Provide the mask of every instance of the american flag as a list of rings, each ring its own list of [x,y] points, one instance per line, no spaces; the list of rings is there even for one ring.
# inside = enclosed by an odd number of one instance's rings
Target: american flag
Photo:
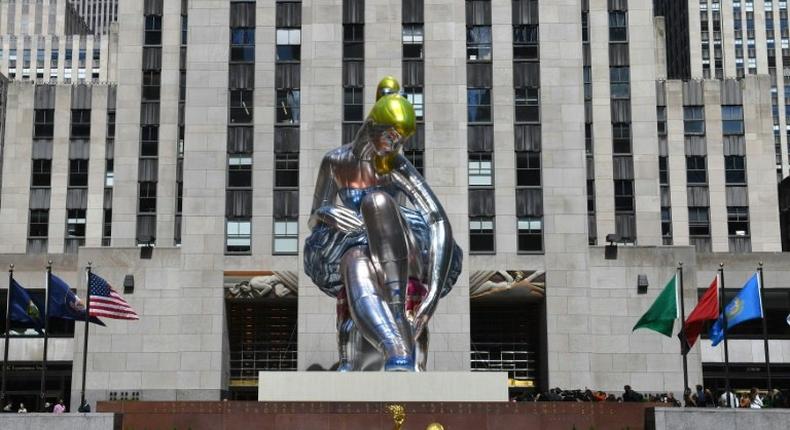
[[[90,316],[103,317],[115,319],[139,320],[139,317],[130,305],[116,292],[112,288],[103,278],[91,273],[89,276],[89,286]]]

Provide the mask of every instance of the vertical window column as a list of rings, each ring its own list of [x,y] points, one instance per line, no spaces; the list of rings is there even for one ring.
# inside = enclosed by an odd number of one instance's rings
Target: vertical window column
[[[89,86],[83,85],[72,86],[72,102],[69,153],[69,166],[66,211],[65,253],[76,253],[79,247],[84,245],[85,241],[86,216],[88,188],[88,176],[90,137],[91,95],[92,91]]]
[[[688,85],[684,85],[684,100],[693,103],[699,103],[692,105],[684,105],[684,132],[686,160],[687,192],[690,243],[694,245],[699,252],[711,252],[711,245],[710,208],[707,175],[707,154],[705,134],[705,115],[702,97],[703,91],[703,83],[699,81],[690,81]]]
[[[540,82],[538,0],[519,0],[514,2],[514,8],[531,10],[529,14],[520,13],[514,14],[513,30],[514,116],[514,145],[516,164],[516,181],[517,251],[521,253],[538,253],[543,251],[543,219],[542,204]]]
[[[492,106],[492,42],[491,9],[490,1],[480,0],[466,0],[467,93],[468,164],[470,253],[495,253],[495,217],[493,165],[494,140]]]
[[[656,85],[657,101],[657,116],[658,152],[660,199],[661,221],[661,233],[663,245],[673,245],[672,226],[672,216],[668,161],[667,115],[666,98],[666,87],[664,82],[658,82]]]
[[[711,51],[711,40],[709,26],[709,14],[707,0],[700,0],[700,17],[701,39],[703,77],[707,79],[711,78],[711,67],[710,63]]]
[[[54,122],[55,86],[47,85],[37,85],[35,89],[32,160],[28,228],[28,236],[27,253],[34,254],[46,253],[48,246],[48,232],[51,186]]]
[[[592,76],[589,19],[589,1],[581,2],[582,9],[581,13],[582,33],[583,63],[583,74],[585,117],[585,143],[586,165],[586,181],[588,224],[588,244],[593,245],[597,244],[597,232],[595,195],[594,147],[593,132]]]
[[[253,125],[254,115],[253,95],[255,86],[255,62],[256,6],[255,2],[243,1],[230,2],[230,50],[228,91],[229,95],[228,148],[226,194],[226,233],[225,250],[226,254],[251,254],[251,247],[253,139],[254,131]]]
[[[425,104],[424,97],[424,0],[414,0],[409,2],[403,2],[402,9],[402,54],[403,94],[414,107],[417,120],[417,131],[414,136],[408,139],[404,146],[404,155],[424,177],[424,127],[425,115],[424,108]]]
[[[180,246],[181,242],[182,220],[183,184],[184,139],[185,133],[185,122],[186,76],[187,72],[186,67],[186,63],[188,31],[188,5],[187,0],[182,0],[181,5],[181,26],[180,49],[179,72],[179,93],[178,116],[177,170],[176,173],[176,198],[174,224],[174,246]]]
[[[364,0],[343,0],[343,69],[342,74],[343,96],[343,113],[342,138],[341,145],[352,141],[364,120]]]
[[[636,242],[636,225],[634,187],[634,177],[631,122],[630,79],[628,31],[628,13],[624,2],[609,2],[609,30],[610,98],[613,144],[613,170],[615,205],[615,232],[621,242]]]
[[[138,166],[138,201],[136,235],[136,241],[138,245],[153,245],[156,241],[156,221],[158,170],[158,155],[160,108],[161,67],[162,53],[161,43],[162,39],[162,1],[146,1],[146,8],[144,18],[143,61],[142,72],[142,86],[140,146]]]
[[[102,242],[102,246],[110,246],[112,234],[112,202],[114,182],[114,156],[115,134],[116,112],[116,102],[117,90],[115,86],[108,89],[108,101],[106,143],[105,162],[104,196],[103,203]]]
[[[746,169],[746,159],[743,114],[743,107],[740,103],[742,98],[738,82],[733,80],[724,80],[722,84],[721,94],[722,98],[722,124],[727,213],[729,250],[734,253],[751,252],[750,228],[748,200],[748,191]]]
[[[298,215],[299,171],[300,78],[301,44],[301,19],[302,15],[301,2],[287,1],[279,1],[276,8],[277,42],[275,72],[275,83],[277,107],[276,121],[274,129],[274,180],[273,233],[272,254],[298,254]],[[361,87],[358,99],[354,98],[354,102],[358,101],[360,116],[362,110]],[[349,100],[345,91],[349,89],[344,87],[344,104]],[[344,107],[344,120],[346,109],[355,109],[347,103]]]

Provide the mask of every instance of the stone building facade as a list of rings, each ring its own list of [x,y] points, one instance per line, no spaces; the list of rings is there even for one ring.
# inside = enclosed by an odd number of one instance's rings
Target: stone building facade
[[[318,165],[325,152],[341,144],[372,105],[377,81],[386,74],[398,77],[420,116],[419,134],[405,149],[445,206],[464,257],[464,270],[452,292],[442,300],[431,324],[430,370],[492,370],[511,365],[514,381],[544,389],[553,386],[620,390],[626,383],[641,391],[682,391],[682,371],[677,339],[630,330],[682,261],[687,313],[722,261],[732,289],[762,260],[768,288],[787,294],[788,257],[781,249],[771,109],[771,78],[763,74],[726,79],[667,80],[659,29],[650,3],[619,0],[469,0],[268,1],[148,0],[118,3],[117,55],[99,71],[110,83],[75,82],[17,79],[8,83],[0,196],[0,265],[13,264],[21,285],[41,288],[41,272],[51,258],[54,271],[84,296],[84,268],[88,265],[125,295],[141,316],[140,322],[112,322],[90,330],[87,389],[92,401],[133,394],[143,400],[218,399],[228,391],[243,392],[258,370],[330,368],[337,361],[334,300],[322,294],[302,272],[301,254]],[[54,340],[50,360],[71,363],[71,391],[77,394],[82,370],[82,323],[76,323],[72,336]],[[701,382],[706,364],[722,361],[706,339],[688,355],[691,383]],[[11,359],[31,363],[41,358],[39,338],[13,338]],[[256,317],[289,313],[285,340],[275,342]],[[754,336],[730,342],[739,363],[761,363]],[[772,339],[772,362],[790,364],[790,341]],[[271,345],[247,350],[247,330]],[[506,358],[506,344],[521,358]],[[497,331],[510,333],[508,339],[490,337]]]

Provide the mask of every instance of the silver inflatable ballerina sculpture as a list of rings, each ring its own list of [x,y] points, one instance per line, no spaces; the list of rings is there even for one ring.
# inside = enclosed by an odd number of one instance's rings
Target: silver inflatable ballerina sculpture
[[[398,93],[399,85],[393,77],[386,77],[379,84],[376,103],[353,141],[329,152],[323,158],[318,175],[309,225],[311,230],[304,247],[304,267],[306,273],[323,292],[337,299],[338,348],[340,357],[339,371],[359,370],[359,363],[349,359],[348,346],[350,338],[356,331],[383,355],[385,371],[411,371],[426,370],[428,332],[426,326],[436,308],[439,299],[449,292],[461,271],[462,252],[455,243],[447,216],[439,201],[418,171],[400,152],[403,142],[417,131],[413,106]],[[411,206],[400,205],[399,200],[408,200]]]

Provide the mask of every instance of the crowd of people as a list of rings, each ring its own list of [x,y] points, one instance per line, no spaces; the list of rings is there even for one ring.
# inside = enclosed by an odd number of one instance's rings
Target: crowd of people
[[[687,388],[682,400],[676,398],[672,392],[643,394],[635,391],[627,384],[622,393],[615,394],[587,389],[581,390],[564,390],[558,387],[542,393],[533,393],[525,392],[513,397],[511,401],[537,401],[604,402],[640,402],[663,403],[669,406],[682,407],[720,407],[743,408],[785,408],[790,407],[787,394],[775,388],[770,392],[760,392],[756,387],[747,392],[718,392],[714,394],[712,390],[705,388],[701,385],[697,385],[694,390]]]
[[[48,402],[45,403],[41,411],[38,412],[45,413],[61,414],[66,412],[66,407],[64,403],[63,399],[59,399],[58,402],[53,405]],[[4,413],[27,413],[29,412],[25,405],[21,402],[17,405],[12,401],[8,401],[1,411]]]

